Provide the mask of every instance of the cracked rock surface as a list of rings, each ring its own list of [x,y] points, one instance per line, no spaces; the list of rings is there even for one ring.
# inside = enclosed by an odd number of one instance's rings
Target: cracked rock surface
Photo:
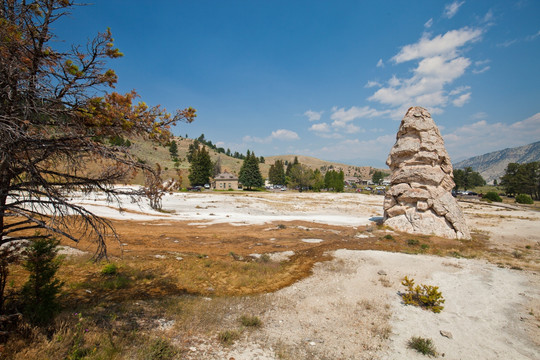
[[[453,178],[453,170],[451,162],[438,128],[427,110],[421,107],[412,107],[407,112],[402,121],[396,137],[396,142],[392,148],[386,163],[392,171],[391,182],[391,187],[386,194],[384,202],[384,220],[385,224],[397,230],[415,234],[434,235],[448,238],[467,239],[471,237],[461,209],[450,192],[455,185]]]

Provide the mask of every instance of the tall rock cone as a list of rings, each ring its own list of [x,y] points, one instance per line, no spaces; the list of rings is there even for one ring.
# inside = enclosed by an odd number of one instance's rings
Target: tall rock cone
[[[407,112],[402,121],[396,137],[396,142],[392,149],[386,162],[392,171],[391,186],[385,197],[384,204],[384,223],[396,230],[415,234],[434,235],[449,238],[472,239],[461,209],[450,192],[455,185],[453,178],[453,168],[448,154],[444,146],[444,142],[436,125],[428,111],[421,107],[412,107]]]

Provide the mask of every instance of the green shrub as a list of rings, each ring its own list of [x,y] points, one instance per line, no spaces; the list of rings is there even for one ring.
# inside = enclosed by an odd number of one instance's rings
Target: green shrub
[[[54,278],[60,265],[60,261],[56,257],[58,251],[57,247],[59,243],[58,239],[46,237],[33,240],[27,249],[26,259],[22,264],[24,268],[30,272],[29,279],[24,285],[21,291],[23,307],[23,312],[33,324],[43,325],[49,322],[59,310],[60,306],[57,300],[57,296],[63,284],[59,280]]]
[[[392,235],[388,234],[384,236],[384,239],[388,240],[392,240],[394,239]]]
[[[262,325],[262,321],[256,316],[254,316],[242,315],[239,320],[242,325],[248,327],[259,327]]]
[[[412,337],[408,342],[408,347],[415,350],[424,355],[432,356],[436,356],[437,354],[436,350],[431,339],[429,339],[418,337]]]
[[[179,352],[169,341],[161,338],[157,338],[150,343],[147,347],[142,350],[142,359],[147,360],[165,360],[174,359]]]
[[[493,191],[489,191],[491,192],[487,192],[483,197],[483,199],[486,199],[495,202],[502,202],[502,198],[495,192]]]
[[[110,264],[107,264],[102,268],[101,273],[104,275],[113,275],[117,274],[118,270],[118,269],[117,265],[113,263],[108,263]]]
[[[410,246],[414,246],[419,245],[419,240],[415,239],[409,239],[408,238],[407,243]]]
[[[534,204],[534,202],[530,196],[526,194],[520,194],[516,196],[516,202],[522,204]]]
[[[227,330],[223,331],[218,334],[218,338],[221,343],[225,345],[231,345],[240,337],[240,333],[236,330]]]
[[[406,292],[401,294],[405,304],[418,306],[432,311],[438,313],[444,308],[442,305],[445,301],[440,291],[439,293],[437,286],[425,285],[414,285],[414,279],[409,279],[406,275],[401,284],[407,288]]]

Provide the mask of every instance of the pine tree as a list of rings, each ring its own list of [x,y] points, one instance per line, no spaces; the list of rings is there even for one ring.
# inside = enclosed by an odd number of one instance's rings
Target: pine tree
[[[212,173],[213,165],[209,153],[204,146],[199,149],[194,150],[191,159],[190,173],[188,176],[189,181],[192,186],[198,186],[203,185],[209,183],[209,179]]]
[[[285,173],[283,161],[279,160],[276,160],[274,164],[270,166],[269,175],[269,179],[270,183],[277,185],[284,185],[286,180],[285,175]]]
[[[248,150],[240,171],[239,177],[239,181],[247,190],[251,190],[252,188],[261,187],[265,184],[264,183],[259,167],[259,162],[257,157],[252,153]]]
[[[178,157],[178,147],[176,142],[174,139],[170,142],[169,149],[170,155],[174,162]]]

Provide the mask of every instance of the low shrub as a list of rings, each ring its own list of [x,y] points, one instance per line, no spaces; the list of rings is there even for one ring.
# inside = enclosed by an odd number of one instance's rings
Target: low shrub
[[[147,360],[164,360],[175,359],[179,352],[177,348],[171,344],[168,340],[160,338],[156,338],[141,351],[142,359]]]
[[[516,202],[522,204],[534,204],[534,202],[530,196],[526,194],[520,194],[516,196]]]
[[[408,239],[407,241],[407,245],[412,246],[420,245],[419,244],[419,240],[415,239]]]
[[[412,337],[408,342],[408,347],[415,350],[420,353],[424,355],[432,356],[436,356],[437,354],[435,347],[431,339],[429,339],[418,337]]]
[[[118,269],[117,265],[113,263],[108,263],[110,264],[107,264],[102,268],[101,273],[104,275],[113,275],[117,274],[118,270]]]
[[[244,326],[249,327],[259,327],[262,325],[262,321],[256,316],[254,316],[242,315],[239,319],[240,323]]]
[[[435,313],[439,313],[444,308],[442,305],[445,301],[441,292],[438,291],[439,287],[435,286],[421,284],[415,286],[414,279],[409,279],[406,275],[401,284],[406,287],[406,292],[401,294],[402,297],[405,304],[418,306],[432,311]]]
[[[218,334],[218,338],[221,343],[225,345],[231,345],[240,337],[240,333],[236,330],[227,330],[223,331]]]
[[[58,251],[59,239],[44,237],[32,241],[28,247],[26,253],[26,258],[22,265],[24,269],[28,270],[30,273],[28,280],[24,285],[21,292],[21,296],[23,305],[22,312],[33,324],[44,325],[51,321],[60,309],[60,305],[57,298],[63,284],[61,281],[55,278],[57,272],[60,266],[60,262],[56,256]]]
[[[489,200],[493,202],[502,202],[502,198],[496,193],[498,192],[491,191],[489,192],[487,192],[483,197],[483,199]]]
[[[389,240],[393,240],[394,238],[392,235],[388,234],[384,236],[384,239]]]

